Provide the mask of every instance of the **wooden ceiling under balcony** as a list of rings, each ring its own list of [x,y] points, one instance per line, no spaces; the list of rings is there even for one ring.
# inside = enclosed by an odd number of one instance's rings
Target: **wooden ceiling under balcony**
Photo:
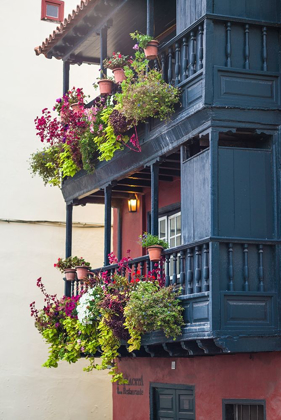
[[[120,51],[126,55],[131,55],[133,42],[129,34],[137,30],[146,34],[146,1],[142,0],[101,0],[93,7],[89,7],[89,12],[75,18],[75,23],[68,31],[67,24],[64,31],[66,35],[58,36],[57,41],[53,42],[52,48],[47,48],[47,57],[50,58],[54,57],[75,63],[90,63],[99,64],[100,50],[100,39],[99,35],[102,27],[108,26],[107,50],[109,55],[114,51]],[[171,38],[171,33],[167,29],[175,27],[176,17],[176,0],[155,0],[155,34],[158,36],[167,32]],[[165,41],[165,36],[161,35],[160,41]]]
[[[145,188],[151,188],[151,179],[150,168],[147,167],[122,179],[112,183],[112,193],[113,207],[114,205],[114,200],[127,199],[133,194],[143,195]],[[159,166],[159,182],[171,182],[180,177],[180,150],[168,156],[161,158]],[[83,198],[74,201],[74,205],[84,205],[90,203],[104,203],[104,192],[102,188],[101,190],[94,192]]]

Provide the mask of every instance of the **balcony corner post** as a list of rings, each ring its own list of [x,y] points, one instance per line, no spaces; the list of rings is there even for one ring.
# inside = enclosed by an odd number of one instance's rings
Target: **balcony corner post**
[[[67,93],[69,89],[69,85],[70,67],[70,63],[66,61],[64,62],[63,63],[63,94]]]
[[[71,256],[72,252],[72,228],[73,208],[73,204],[72,203],[66,205],[66,231],[65,252],[65,257],[67,258]],[[71,282],[67,281],[65,281],[64,294],[69,297],[71,296]]]
[[[147,0],[147,35],[154,37],[154,0]]]
[[[103,61],[107,56],[107,30],[108,30],[107,26],[105,26],[101,29],[100,34],[100,66],[101,72],[100,77],[102,77],[107,74],[107,69],[105,69],[103,65]]]
[[[108,255],[111,251],[111,207],[112,191],[112,187],[111,185],[107,185],[104,189],[105,207],[105,215],[104,236],[104,266],[106,266],[109,264],[109,260]]]
[[[151,165],[151,234],[154,235],[158,236],[158,219],[159,197],[159,161],[155,162]]]

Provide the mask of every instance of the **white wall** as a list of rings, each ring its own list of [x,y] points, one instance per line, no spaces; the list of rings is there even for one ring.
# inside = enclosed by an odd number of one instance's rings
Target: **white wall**
[[[2,59],[0,70],[1,86],[0,109],[0,179],[1,184],[0,215],[0,263],[2,278],[0,289],[1,300],[0,309],[0,420],[41,420],[58,419],[62,420],[83,419],[111,419],[111,385],[109,376],[104,372],[87,373],[82,371],[84,360],[74,365],[61,364],[58,369],[48,369],[40,367],[47,357],[47,348],[34,326],[29,310],[29,303],[35,300],[41,308],[43,301],[35,280],[41,275],[49,293],[63,294],[63,284],[60,273],[52,267],[57,258],[64,256],[65,240],[65,228],[51,224],[30,224],[35,220],[65,221],[65,205],[59,188],[45,187],[40,178],[31,178],[28,168],[29,155],[41,147],[40,139],[35,135],[34,120],[44,107],[52,107],[56,98],[62,95],[62,62],[54,59],[48,61],[44,56],[36,57],[33,48],[38,45],[55,29],[56,25],[40,21],[41,0],[15,0],[11,2],[1,2],[0,24],[1,28],[1,51]],[[95,266],[102,265],[103,243],[103,228],[75,228],[73,232],[73,255],[83,256]],[[86,65],[71,67],[71,86],[84,87],[85,93],[94,95],[91,86],[98,68]],[[73,221],[87,223],[103,223],[103,206],[89,206],[74,209]],[[66,12],[75,7],[77,0],[65,0]],[[22,220],[22,223],[13,223],[14,219]],[[12,221],[8,224],[3,219]]]

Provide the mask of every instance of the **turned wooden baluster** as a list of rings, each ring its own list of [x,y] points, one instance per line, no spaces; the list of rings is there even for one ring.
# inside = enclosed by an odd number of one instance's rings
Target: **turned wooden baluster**
[[[209,291],[209,251],[208,244],[204,244],[203,246],[204,264],[203,270],[204,286],[204,291]]]
[[[244,260],[244,289],[245,291],[249,291],[249,275],[248,258],[248,244],[244,244],[243,246]]]
[[[182,48],[182,52],[181,57],[182,57],[181,74],[181,81],[185,80],[188,76],[188,42],[186,37],[183,38]]]
[[[203,26],[201,25],[199,25],[197,35],[197,55],[196,66],[196,70],[198,71],[203,68]]]
[[[249,59],[250,55],[249,37],[249,26],[247,23],[245,26],[245,69],[249,69],[250,67]]]
[[[197,293],[201,292],[201,283],[200,285],[201,277],[201,270],[200,263],[201,251],[199,246],[196,246],[195,249],[196,260],[195,277],[196,284],[195,288],[195,292]]]
[[[180,82],[180,46],[179,42],[176,42],[175,47],[175,85],[178,85]]]
[[[170,284],[170,256],[168,253],[166,256],[166,270],[165,285],[167,288]]]
[[[234,290],[233,275],[233,245],[234,244],[230,243],[228,245],[228,253],[229,259],[228,272],[229,282],[228,287],[229,291],[233,291]]]
[[[183,251],[180,251],[180,283],[182,289],[185,282],[185,251],[181,250]]]
[[[192,264],[193,254],[192,249],[189,248],[188,250],[187,259],[187,275],[186,290],[186,294],[190,294],[193,293],[193,273]]]
[[[262,67],[263,71],[267,71],[268,67],[267,69],[267,29],[268,28],[264,27],[262,29],[262,55],[263,65]]]
[[[140,264],[140,273],[142,277],[144,274],[144,261],[141,261]]]
[[[172,84],[172,79],[173,75],[172,68],[172,59],[173,51],[172,47],[169,47],[168,54],[168,83],[171,84]]]
[[[263,258],[263,245],[259,245],[258,247],[259,259],[259,291],[264,292],[264,275]]]
[[[161,55],[161,71],[163,80],[166,81],[166,57],[164,51]]]
[[[190,54],[189,63],[189,69],[188,73],[189,77],[195,73],[195,68],[194,68],[196,60],[195,47],[195,36],[193,31],[191,31],[190,36],[190,46],[189,50]]]
[[[175,253],[177,252],[173,253],[173,273],[172,284],[175,285],[177,284],[177,253]]]
[[[231,23],[229,22],[227,22],[226,27],[226,65],[227,67],[231,67]]]

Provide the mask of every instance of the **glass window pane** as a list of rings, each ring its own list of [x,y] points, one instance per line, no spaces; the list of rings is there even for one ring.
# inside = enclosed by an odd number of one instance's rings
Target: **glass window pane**
[[[50,17],[57,18],[59,17],[59,7],[54,5],[47,4],[46,7],[46,15]]]
[[[180,246],[181,244],[181,236],[177,236],[176,239],[176,246]]]
[[[160,220],[159,223],[159,236],[161,239],[166,238],[166,224],[165,220]]]
[[[170,241],[170,247],[175,247],[175,238],[171,238]]]
[[[180,215],[175,219],[177,219],[176,224],[176,233],[177,235],[181,234],[181,215]]]
[[[171,218],[170,221],[170,236],[174,236],[175,234],[175,218]]]

